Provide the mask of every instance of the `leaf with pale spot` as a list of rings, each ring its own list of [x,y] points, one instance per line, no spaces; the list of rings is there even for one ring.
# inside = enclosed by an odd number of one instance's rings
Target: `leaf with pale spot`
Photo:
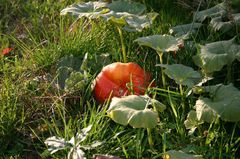
[[[206,102],[209,102],[210,99],[208,99],[200,97],[196,102],[195,106],[196,110],[197,119],[200,120],[202,120],[206,122],[211,123],[215,121],[218,116],[216,112],[210,107],[207,104],[206,106]]]
[[[203,121],[198,119],[197,116],[197,115],[196,111],[192,110],[188,113],[187,118],[184,122],[184,124],[186,128],[186,129],[190,129],[189,134],[190,132],[190,134],[194,132],[194,131],[197,127],[199,125],[203,123]]]

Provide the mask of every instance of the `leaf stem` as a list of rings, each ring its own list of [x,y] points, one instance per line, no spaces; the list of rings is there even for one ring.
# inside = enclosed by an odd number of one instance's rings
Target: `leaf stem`
[[[162,80],[163,88],[166,88],[166,82],[164,72],[164,70],[162,66],[161,68]],[[163,64],[163,52],[157,51],[159,52],[157,52],[159,56],[160,64]]]
[[[126,63],[127,62],[126,49],[124,42],[123,37],[122,29],[118,26],[117,25],[118,34],[119,32],[120,39],[122,50],[122,54],[123,62]]]
[[[153,150],[154,150],[154,143],[152,138],[151,129],[149,128],[147,128],[148,142],[150,146],[150,149]]]

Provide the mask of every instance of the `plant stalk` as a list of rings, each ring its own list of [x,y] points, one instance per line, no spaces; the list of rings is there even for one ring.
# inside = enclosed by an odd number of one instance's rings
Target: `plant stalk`
[[[182,85],[180,83],[179,86],[182,102],[183,110],[184,114],[185,112],[185,101],[184,103],[185,99],[185,98]]]
[[[164,71],[163,67],[161,67],[161,71],[162,79],[163,88],[166,88],[166,82],[165,78]],[[158,52],[160,63],[161,64],[163,64],[163,52]]]
[[[149,128],[147,128],[148,142],[151,150],[154,150],[154,143],[152,138],[151,129]]]
[[[126,48],[124,43],[122,30],[118,25],[117,28],[120,38],[121,46],[122,50],[122,54],[123,62],[126,63],[127,61]]]

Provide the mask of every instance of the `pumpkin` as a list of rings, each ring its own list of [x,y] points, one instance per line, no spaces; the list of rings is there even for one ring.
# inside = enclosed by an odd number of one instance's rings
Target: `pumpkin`
[[[93,90],[94,94],[96,100],[102,103],[103,102],[108,99],[114,97],[119,97],[127,95],[132,94],[140,95],[145,93],[146,88],[150,85],[151,81],[150,74],[144,71],[138,64],[132,62],[126,63],[116,62],[103,67],[102,71],[98,74],[94,82],[94,86]]]

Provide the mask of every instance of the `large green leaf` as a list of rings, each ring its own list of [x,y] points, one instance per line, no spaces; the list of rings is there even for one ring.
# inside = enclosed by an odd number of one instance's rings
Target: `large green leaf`
[[[164,73],[170,78],[174,80],[178,84],[185,85],[189,87],[192,87],[201,81],[202,77],[200,73],[196,71],[193,70],[193,68],[186,66],[185,66],[181,64],[174,64],[170,65],[164,64],[159,64],[156,66],[160,66],[165,68]]]
[[[204,97],[200,97],[198,101],[197,102],[198,107],[203,108],[208,107],[210,108],[220,116],[220,118],[224,120],[225,121],[235,122],[240,121],[240,105],[239,101],[240,97],[240,91],[231,84],[227,85],[226,85],[218,84],[220,85],[212,86],[208,86],[204,88],[205,90],[205,92],[209,92],[210,96],[209,98]]]
[[[61,15],[70,14],[79,18],[85,17],[89,19],[94,19],[99,17],[103,17],[104,20],[109,21],[120,26],[124,29],[128,31],[141,31],[145,28],[149,27],[158,14],[156,13],[151,13],[144,15],[140,15],[147,9],[144,5],[137,2],[133,2],[125,0],[119,0],[115,1],[111,2],[113,3],[108,4],[104,2],[90,2],[84,3],[74,4],[66,8],[61,11]]]
[[[154,19],[156,18],[158,14],[156,13],[148,13],[148,14],[140,16],[137,16],[132,14],[131,16],[127,16],[125,19],[125,21],[126,21],[128,25],[126,25],[123,29],[130,32],[133,31],[139,31],[139,32],[143,30],[145,28],[149,28],[152,24]]]
[[[103,14],[100,16],[104,18],[103,19],[107,21],[111,21],[113,23],[123,27],[124,30],[129,31],[141,31],[145,28],[146,28],[150,27],[153,21],[156,17],[159,14],[155,13],[149,13],[145,15],[139,15],[131,14],[127,12],[117,12],[111,11],[105,14]]]
[[[203,25],[200,23],[191,23],[189,24],[178,25],[174,27],[173,27],[169,30],[170,34],[173,34],[178,37],[183,36],[186,38],[186,37],[190,36],[196,32],[197,32],[197,30]]]
[[[117,12],[111,11],[109,12],[101,15],[101,16],[105,21],[109,21],[120,26],[123,26],[127,24],[125,20],[126,17],[131,16],[131,14],[126,12]]]
[[[162,111],[165,109],[165,105],[161,104],[160,102],[156,102],[156,100],[146,96],[129,95],[121,98],[113,97],[109,108],[107,111],[109,117],[117,123],[124,125],[128,124],[135,128],[152,128],[156,126],[158,122],[158,112],[153,109],[148,107],[151,106],[158,108],[156,109]]]
[[[185,153],[182,151],[170,150],[166,152],[163,154],[163,159],[202,159],[202,156],[198,155],[193,155]]]
[[[202,22],[207,18],[212,18],[224,15],[228,14],[227,13],[226,6],[226,2],[225,2],[218,4],[215,6],[211,8],[197,12],[195,13],[195,17],[196,21]]]
[[[215,71],[220,71],[224,65],[231,64],[235,59],[239,59],[240,55],[240,45],[238,45],[234,42],[235,40],[235,38],[233,38],[233,39],[225,41],[220,41],[207,44],[205,46],[201,46],[201,52],[193,57],[194,61],[198,66],[203,68],[204,72],[209,73],[211,73]]]
[[[135,42],[138,42],[138,44],[143,46],[147,46],[157,51],[158,52],[164,52],[177,51],[179,49],[179,45],[182,45],[183,43],[183,41],[174,37],[170,35],[151,35],[153,36],[141,37],[136,39]]]
[[[210,123],[214,122],[216,120],[217,116],[216,112],[211,108],[208,105],[207,106],[205,102],[211,100],[209,99],[203,99],[201,96],[196,102],[195,106],[196,110],[196,115],[198,120],[200,120]]]
[[[107,3],[103,2],[95,2],[89,1],[91,2],[75,4],[71,5],[66,8],[62,10],[60,14],[63,15],[70,14],[79,18],[86,17],[90,19],[98,18],[101,14],[105,12],[104,8],[108,7],[107,6]]]
[[[126,12],[132,14],[139,15],[143,13],[146,9],[145,5],[142,4],[137,2],[132,2],[128,0],[116,0],[106,6],[112,11],[117,12]]]
[[[229,31],[236,26],[240,26],[240,13],[236,13],[238,14],[234,14],[230,15],[233,17],[233,20],[225,21],[223,17],[221,16],[213,18],[212,19],[210,23],[210,26],[213,27],[214,30],[216,31],[220,31],[224,33],[228,32]]]

